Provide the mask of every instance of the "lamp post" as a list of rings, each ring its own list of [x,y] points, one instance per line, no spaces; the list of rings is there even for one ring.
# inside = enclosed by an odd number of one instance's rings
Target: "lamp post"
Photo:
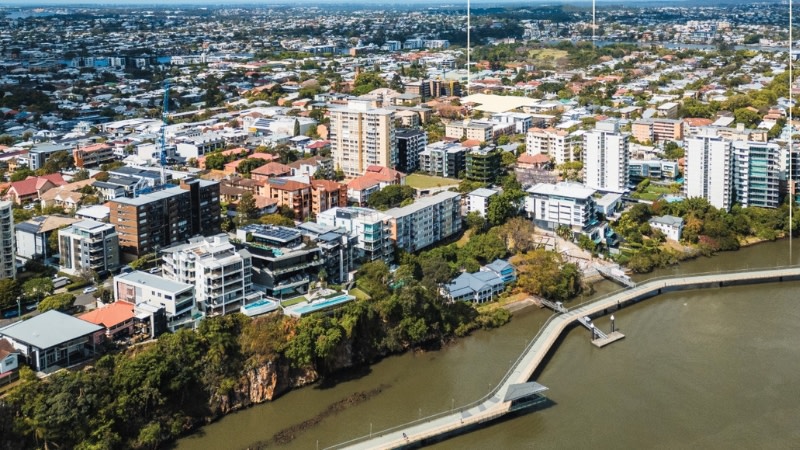
[[[21,297],[19,296],[17,296],[16,301],[18,308],[18,317],[21,317]]]
[[[614,333],[615,331],[615,318],[613,314],[610,316],[611,324],[611,332]]]

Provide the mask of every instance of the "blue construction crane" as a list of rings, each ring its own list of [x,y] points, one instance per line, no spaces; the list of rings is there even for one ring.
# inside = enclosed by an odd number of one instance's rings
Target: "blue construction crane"
[[[167,152],[165,132],[168,124],[168,116],[169,94],[170,87],[169,80],[164,82],[164,93],[162,115],[162,122],[160,140],[160,153],[161,175],[161,181],[162,187],[166,182],[165,166],[167,163]]]

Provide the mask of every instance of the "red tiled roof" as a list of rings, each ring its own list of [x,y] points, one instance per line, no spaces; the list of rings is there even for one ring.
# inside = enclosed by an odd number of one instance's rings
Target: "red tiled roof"
[[[328,191],[334,191],[338,190],[344,186],[337,182],[329,180],[312,180],[311,183],[312,187],[316,189],[322,189]]]
[[[364,176],[371,176],[381,181],[394,181],[405,176],[405,174],[401,172],[387,167],[376,165],[369,165],[365,171]]]
[[[348,189],[351,189],[359,191],[378,185],[380,181],[374,178],[367,175],[362,176],[351,180],[347,185]]]
[[[268,182],[270,189],[274,189],[288,191],[295,191],[310,187],[308,184],[297,181],[280,178],[273,178],[268,180]]]
[[[291,167],[286,165],[274,162],[270,162],[251,171],[251,174],[270,176],[278,176],[286,174],[291,172]]]
[[[252,153],[254,154],[248,156],[248,158],[253,159],[262,159],[269,162],[276,160],[276,156],[271,154],[258,152],[260,153]]]
[[[532,155],[526,153],[517,158],[517,163],[528,164],[537,164],[546,163],[550,161],[549,156],[542,154],[538,154]]]
[[[118,301],[108,305],[80,315],[79,318],[85,321],[108,328],[111,328],[133,318],[134,316],[134,304],[122,301]]]
[[[308,145],[307,148],[310,149],[318,149],[326,147],[330,145],[330,141],[324,140],[322,141],[318,141]]]

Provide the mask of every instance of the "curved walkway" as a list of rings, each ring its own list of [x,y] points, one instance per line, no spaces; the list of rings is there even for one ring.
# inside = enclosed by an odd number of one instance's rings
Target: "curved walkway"
[[[665,292],[691,289],[786,281],[800,280],[800,266],[718,273],[679,277],[667,277],[653,279],[631,288],[621,290],[569,309],[566,313],[554,315],[550,317],[497,386],[482,399],[460,408],[457,412],[446,412],[336,445],[329,448],[380,449],[399,448],[447,434],[457,434],[460,430],[495,419],[509,412],[510,402],[502,402],[510,386],[528,381],[564,330],[583,316],[599,316],[616,309]]]

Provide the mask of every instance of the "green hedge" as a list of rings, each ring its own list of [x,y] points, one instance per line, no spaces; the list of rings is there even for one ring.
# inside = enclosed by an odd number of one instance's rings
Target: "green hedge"
[[[72,291],[83,288],[93,283],[91,283],[87,281],[78,281],[67,285],[66,288],[67,291]]]

